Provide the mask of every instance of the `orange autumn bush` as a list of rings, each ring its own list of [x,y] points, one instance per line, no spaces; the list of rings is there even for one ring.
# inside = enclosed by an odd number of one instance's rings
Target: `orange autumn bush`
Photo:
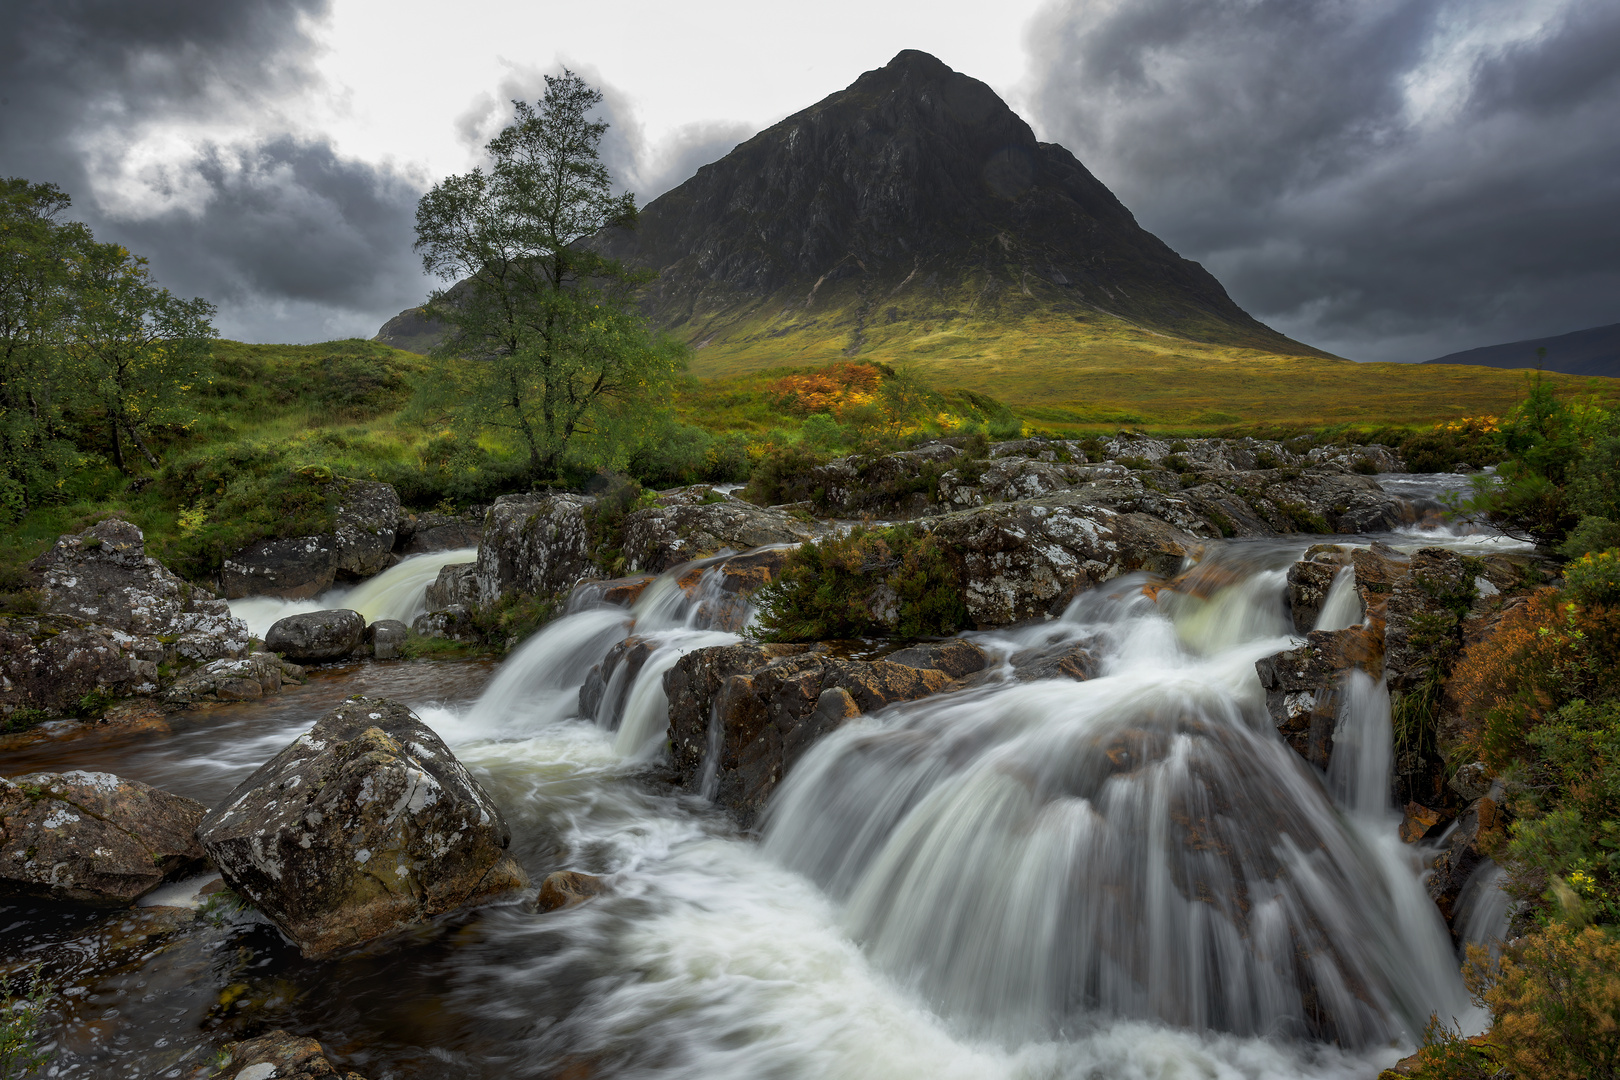
[[[806,415],[821,413],[837,415],[850,408],[872,403],[878,395],[883,376],[880,369],[871,364],[856,362],[841,362],[822,369],[786,376],[771,383],[766,389],[773,406],[785,411]]]
[[[1448,690],[1460,708],[1465,724],[1464,745],[1496,772],[1506,768],[1526,753],[1525,735],[1564,703],[1583,697],[1601,696],[1617,682],[1613,662],[1620,644],[1620,608],[1582,605],[1549,588],[1532,595],[1524,606],[1506,616],[1493,634],[1468,648],[1455,669]]]

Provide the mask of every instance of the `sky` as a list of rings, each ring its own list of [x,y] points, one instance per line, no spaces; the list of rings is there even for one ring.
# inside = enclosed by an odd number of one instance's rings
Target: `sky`
[[[1620,1],[1612,0],[1004,0],[996,6],[952,0],[823,0],[815,6],[712,0],[604,5],[474,0],[453,6],[391,0],[0,0],[0,174],[56,183],[74,197],[73,216],[151,260],[154,277],[177,292],[213,300],[223,335],[249,341],[307,342],[373,334],[386,318],[421,301],[432,286],[411,249],[415,201],[436,181],[480,163],[482,146],[510,116],[510,98],[538,98],[545,74],[571,68],[602,90],[610,130],[603,154],[620,182],[647,202],[759,130],[841,88],[906,47],[921,49],[992,86],[1045,139],[1067,146],[1153,231],[1184,256],[1204,263],[1250,313],[1291,336],[1356,360],[1407,360],[1620,321]]]

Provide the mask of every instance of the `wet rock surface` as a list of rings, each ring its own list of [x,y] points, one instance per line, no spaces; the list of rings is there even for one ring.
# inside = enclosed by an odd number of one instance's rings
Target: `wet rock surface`
[[[1340,571],[1350,564],[1350,556],[1342,547],[1335,545],[1316,545],[1306,551],[1304,557],[1290,568],[1287,575],[1287,588],[1290,612],[1296,633],[1309,633],[1316,626],[1334,580]]]
[[[539,888],[535,903],[536,910],[543,913],[576,906],[605,891],[606,883],[596,876],[573,871],[558,871],[546,877]]]
[[[487,514],[473,574],[476,602],[489,606],[505,596],[546,596],[566,592],[593,569],[590,532],[585,513],[595,500],[585,496],[566,494],[545,496],[521,494],[499,497]]]
[[[319,957],[387,935],[468,905],[487,901],[528,886],[527,876],[506,851],[511,836],[501,812],[435,733],[405,707],[382,699],[352,698],[336,708],[248,778],[202,821],[196,834],[228,884],[280,927],[310,957]]]
[[[210,702],[252,701],[281,693],[286,684],[301,684],[305,678],[303,669],[272,652],[254,654],[240,659],[222,658],[195,669],[180,678],[164,692],[162,700],[169,706],[187,706]]]
[[[364,632],[364,641],[372,657],[381,660],[400,658],[410,629],[400,620],[383,619],[367,625]]]
[[[329,609],[292,615],[277,621],[266,631],[265,644],[267,649],[281,654],[290,661],[303,664],[341,659],[350,656],[360,649],[365,638],[366,624],[360,613],[347,609]]]
[[[1383,640],[1377,629],[1358,626],[1343,630],[1310,632],[1304,645],[1257,660],[1256,669],[1265,697],[1267,710],[1283,739],[1302,757],[1315,766],[1325,769],[1331,756],[1343,677],[1352,670],[1362,670],[1375,680],[1383,675]]]
[[[34,773],[0,780],[0,895],[45,897],[96,905],[124,906],[160,885],[167,875],[201,863],[204,856],[194,834],[207,809],[199,803],[137,781],[101,772],[72,771],[65,773]]]
[[[328,1059],[321,1044],[314,1039],[295,1035],[283,1030],[274,1030],[251,1039],[226,1044],[222,1049],[228,1060],[211,1075],[234,1080],[344,1080],[365,1080],[359,1073],[338,1070]]]
[[[411,624],[412,631],[421,636],[461,642],[474,642],[480,639],[480,635],[472,617],[472,613],[468,605],[454,604],[444,609],[426,612],[416,617]]]
[[[625,516],[623,550],[626,568],[632,572],[660,573],[681,563],[715,554],[724,549],[742,551],[766,545],[799,543],[817,534],[815,528],[777,509],[762,508],[700,485],[659,495],[656,505],[636,510]]]
[[[746,827],[751,827],[774,789],[794,763],[817,739],[857,716],[896,702],[915,700],[944,690],[954,682],[952,676],[936,668],[921,668],[886,660],[866,661],[840,659],[831,655],[825,645],[729,645],[696,650],[681,658],[665,676],[664,687],[669,703],[672,765],[679,785],[694,792],[712,788],[714,801]]]
[[[477,603],[476,562],[446,564],[441,568],[435,580],[427,586],[424,595],[424,604],[430,610],[441,610],[457,604],[466,606]]]

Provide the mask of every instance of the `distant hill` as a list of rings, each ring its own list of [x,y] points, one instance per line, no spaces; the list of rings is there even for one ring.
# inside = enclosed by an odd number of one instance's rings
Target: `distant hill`
[[[857,356],[946,367],[954,360],[987,357],[1065,362],[1109,352],[1164,351],[1184,343],[1289,356],[1328,357],[1261,324],[1236,305],[1213,276],[1140,227],[1118,199],[1063,147],[1037,141],[1031,129],[985,84],[953,70],[929,54],[907,50],[839,92],[756,135],[643,209],[637,229],[602,234],[594,243],[603,252],[659,274],[641,298],[651,322],[695,345],[698,373],[718,374]],[[409,348],[426,341],[433,328],[407,311],[383,328],[378,339]]]
[[[1579,376],[1596,376],[1620,378],[1620,322],[1557,336],[1483,347],[1461,351],[1423,362],[1429,364],[1473,365],[1500,368],[1535,368],[1538,364],[1536,349],[1542,346],[1548,351],[1542,365],[1545,370]]]

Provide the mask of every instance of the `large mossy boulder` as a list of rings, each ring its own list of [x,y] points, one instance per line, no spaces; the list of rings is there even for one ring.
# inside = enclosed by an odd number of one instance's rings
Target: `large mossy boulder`
[[[365,579],[388,567],[402,517],[397,491],[390,485],[375,481],[341,480],[332,532],[313,535],[268,539],[246,546],[224,559],[220,585],[228,598],[263,595],[289,599],[310,599],[331,588],[337,579]]]
[[[204,856],[194,834],[207,809],[199,803],[134,780],[98,772],[74,771],[63,773],[34,773],[0,780],[0,896],[33,896],[104,906],[125,906],[158,886],[168,875],[201,863]]]
[[[487,513],[473,575],[474,602],[488,606],[510,596],[548,596],[566,592],[593,570],[591,535],[586,513],[595,503],[590,497],[569,494],[551,495],[518,494],[499,497]]]
[[[311,958],[359,945],[466,906],[491,900],[529,885],[525,871],[506,853],[511,834],[499,809],[440,739],[408,709],[390,701],[357,697],[344,702],[238,786],[199,826],[198,837],[228,884],[280,927]]]
[[[53,716],[80,711],[85,702],[156,690],[161,648],[154,650],[156,659],[142,659],[142,653],[120,646],[115,632],[63,616],[0,617],[0,719],[22,709]]]
[[[701,485],[660,495],[655,505],[630,512],[625,518],[622,549],[626,568],[632,572],[660,573],[686,561],[713,555],[724,549],[743,551],[766,545],[800,543],[815,535],[815,529],[781,511],[759,507]]]

